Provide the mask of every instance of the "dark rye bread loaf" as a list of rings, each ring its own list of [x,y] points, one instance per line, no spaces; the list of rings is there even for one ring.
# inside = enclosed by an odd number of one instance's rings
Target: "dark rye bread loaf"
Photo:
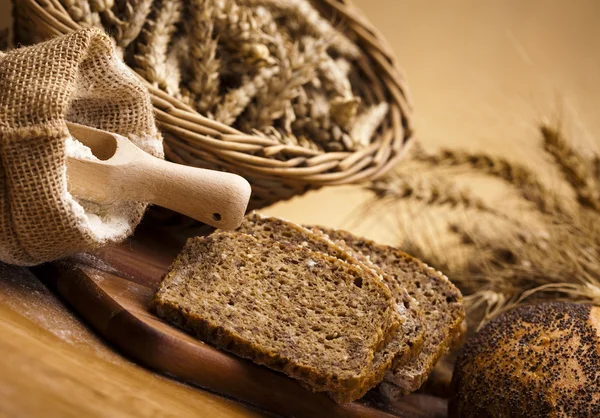
[[[469,418],[492,417],[600,417],[600,308],[590,305],[571,303],[544,303],[537,305],[520,307],[507,312],[485,325],[482,330],[469,339],[457,359],[452,384],[452,394],[449,404],[449,416]]]
[[[404,394],[417,390],[424,382],[436,363],[461,331],[461,325],[465,315],[461,293],[444,275],[427,266],[418,260],[393,247],[379,244],[367,239],[355,236],[347,231],[318,227],[335,241],[343,241],[352,249],[363,253],[386,273],[390,275],[416,299],[422,309],[425,319],[425,332],[423,346],[415,359],[397,365],[386,373],[382,389],[386,391],[394,390],[398,394]],[[386,381],[394,385],[387,388]]]
[[[330,256],[293,245],[249,236],[245,234],[219,232],[208,237],[190,239],[163,280],[153,302],[153,308],[158,315],[204,340],[236,354],[284,373],[303,382],[315,391],[327,391],[345,399],[348,392],[353,392],[367,383],[374,350],[387,332],[382,325],[390,323],[390,317],[396,314],[390,291],[378,280],[368,280],[361,270]]]
[[[343,243],[336,244],[320,231],[310,230],[299,225],[279,218],[267,217],[254,213],[246,217],[238,231],[262,238],[267,238],[282,242],[288,242],[334,256],[350,264],[357,266],[370,275],[374,274],[388,285],[393,296],[399,313],[399,326],[391,335],[385,344],[376,351],[370,369],[369,383],[353,392],[345,393],[349,398],[356,399],[362,397],[368,389],[379,383],[383,378],[387,369],[398,363],[408,361],[411,357],[415,357],[421,346],[423,341],[424,328],[422,322],[422,314],[415,300],[391,278],[383,274],[380,269],[365,258],[360,261],[356,258],[357,254]],[[346,399],[335,399],[343,403]]]

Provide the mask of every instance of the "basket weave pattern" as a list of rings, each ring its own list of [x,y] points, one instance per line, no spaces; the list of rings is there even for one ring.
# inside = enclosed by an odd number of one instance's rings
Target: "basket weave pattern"
[[[386,173],[402,156],[411,137],[411,107],[405,80],[395,65],[393,53],[379,33],[348,0],[320,0],[313,2],[325,17],[343,21],[344,27],[353,33],[364,56],[357,62],[374,94],[390,104],[386,119],[368,146],[355,152],[327,152],[282,144],[276,139],[254,134],[248,134],[203,116],[189,106],[146,82],[155,111],[156,120],[164,135],[165,156],[174,162],[236,173],[243,176],[251,183],[253,191],[249,209],[257,209],[322,186],[349,184],[375,179]],[[21,0],[16,2],[17,38],[21,43],[29,43],[81,29],[70,17],[58,0]]]

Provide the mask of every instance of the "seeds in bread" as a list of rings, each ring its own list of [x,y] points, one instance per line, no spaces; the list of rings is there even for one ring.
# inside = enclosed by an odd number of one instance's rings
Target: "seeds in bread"
[[[452,394],[449,404],[449,416],[454,417],[596,417],[600,416],[600,307],[582,304],[558,302],[519,307],[505,313],[488,323],[479,332],[469,339],[457,359],[452,382]]]
[[[254,213],[245,218],[238,231],[258,237],[271,239],[282,242],[288,242],[334,256],[350,264],[357,266],[372,276],[374,272],[377,278],[381,278],[389,288],[396,302],[400,317],[399,326],[396,330],[392,331],[389,339],[375,352],[370,370],[370,377],[366,385],[344,395],[349,398],[356,399],[362,397],[368,389],[378,384],[383,379],[386,370],[398,362],[404,362],[415,356],[423,342],[423,333],[422,315],[415,300],[391,278],[385,275],[365,257],[356,253],[342,242],[335,243],[319,230],[308,229],[280,218],[266,217]],[[342,403],[347,400],[337,397],[336,401]],[[357,259],[356,255],[362,256],[362,262]],[[330,394],[334,398],[340,395]]]
[[[394,365],[404,361],[409,361],[417,356],[423,343],[424,329],[424,317],[418,301],[413,297],[402,287],[398,281],[384,271],[377,265],[372,262],[368,256],[351,248],[342,240],[337,240],[335,243],[361,264],[372,270],[381,277],[390,290],[397,302],[399,312],[404,312],[415,319],[415,323],[405,327],[403,332],[399,330],[399,335],[400,339],[408,335],[416,334],[414,341],[408,343],[411,347],[410,352],[404,352],[402,355],[398,354],[393,361]],[[324,237],[330,242],[334,242],[330,237],[317,227],[311,226],[310,230]]]
[[[422,385],[440,357],[444,354],[460,332],[462,322],[465,316],[461,293],[445,276],[405,253],[393,247],[379,244],[367,239],[355,236],[347,231],[318,227],[335,241],[344,241],[350,248],[367,256],[386,273],[390,275],[418,301],[425,317],[425,333],[423,346],[416,359],[398,364],[387,372],[384,380],[398,386],[400,393],[407,393],[415,391]]]
[[[330,392],[345,398],[344,394],[364,385],[367,377],[374,350],[384,336],[383,324],[388,323],[395,310],[389,290],[378,281],[365,279],[362,271],[333,257],[289,244],[251,237],[245,234],[219,232],[208,237],[190,239],[163,280],[153,301],[153,308],[158,315],[204,340],[236,354],[284,373],[303,382],[313,390],[320,391],[324,387]]]
[[[332,241],[323,234],[318,234],[299,225],[279,218],[263,216],[255,212],[245,217],[237,232],[244,233],[259,238],[263,238],[295,245],[335,257],[360,269],[364,272],[364,276],[370,280],[378,280],[383,281],[383,278],[356,260],[340,246]],[[378,349],[382,347],[391,337],[392,333],[397,329],[404,317],[397,313],[391,317],[392,322],[389,324],[385,324],[386,334]]]
[[[373,270],[381,277],[392,293],[400,312],[405,312],[410,318],[402,324],[385,346],[375,352],[372,367],[373,372],[370,386],[374,386],[381,381],[381,386],[388,384],[382,381],[386,371],[418,359],[419,354],[423,345],[425,332],[424,317],[419,304],[414,297],[410,296],[406,290],[400,286],[400,283],[374,263],[362,252],[353,250],[342,239],[335,242],[362,264]],[[316,227],[310,227],[311,231],[317,232],[331,241],[327,235]]]

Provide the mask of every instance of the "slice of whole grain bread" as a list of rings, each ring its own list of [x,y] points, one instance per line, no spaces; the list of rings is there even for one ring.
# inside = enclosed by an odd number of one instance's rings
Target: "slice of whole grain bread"
[[[409,393],[417,389],[422,385],[437,362],[460,333],[465,314],[460,291],[442,274],[429,267],[420,261],[393,247],[379,244],[367,239],[355,236],[347,231],[318,227],[334,241],[342,241],[356,252],[361,252],[377,265],[386,273],[391,276],[418,301],[425,317],[425,333],[423,346],[415,359],[399,362],[391,369],[386,372],[385,381],[381,386],[389,392]],[[386,381],[399,388],[387,387]]]
[[[422,322],[422,314],[415,300],[389,276],[382,273],[380,269],[360,253],[356,253],[343,242],[335,243],[319,230],[305,228],[299,225],[279,218],[262,216],[254,213],[245,218],[238,231],[262,238],[267,238],[282,242],[287,242],[334,256],[352,265],[359,267],[369,275],[382,279],[389,288],[395,300],[399,316],[399,327],[390,334],[390,338],[375,353],[370,369],[369,383],[353,391],[343,394],[348,398],[356,399],[362,397],[368,389],[378,384],[384,377],[386,370],[397,363],[404,362],[411,358],[415,357],[421,346],[423,341],[424,328]],[[341,398],[332,392],[331,396],[341,403],[348,400]],[[357,257],[361,258],[360,262]]]
[[[397,311],[389,289],[378,280],[367,277],[362,270],[330,256],[291,244],[256,238],[245,234],[219,232],[207,237],[190,239],[163,280],[153,301],[153,308],[159,316],[212,344],[296,378],[314,391],[328,391],[335,399],[354,400],[346,393],[354,393],[369,382],[373,353],[386,333],[385,324],[390,324]]]

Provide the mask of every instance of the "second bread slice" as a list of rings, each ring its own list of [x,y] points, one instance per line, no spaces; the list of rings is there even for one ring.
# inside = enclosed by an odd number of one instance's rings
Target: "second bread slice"
[[[385,272],[391,276],[419,302],[425,314],[425,333],[423,346],[416,359],[398,364],[386,373],[385,380],[382,384],[382,389],[386,394],[395,393],[394,397],[407,394],[416,390],[422,385],[439,359],[446,351],[451,343],[460,333],[465,314],[460,291],[442,274],[427,266],[420,261],[393,247],[382,245],[342,230],[337,230],[319,227],[325,233],[335,241],[341,240],[351,248],[366,255]]]
[[[205,340],[240,356],[282,372],[303,382],[314,390],[326,390],[343,398],[345,393],[354,391],[365,384],[374,351],[384,336],[384,324],[390,323],[396,311],[389,290],[377,280],[366,280],[361,270],[335,258],[303,248],[270,240],[259,239],[240,233],[217,233],[208,237],[190,239],[161,284],[152,304],[158,315]]]

